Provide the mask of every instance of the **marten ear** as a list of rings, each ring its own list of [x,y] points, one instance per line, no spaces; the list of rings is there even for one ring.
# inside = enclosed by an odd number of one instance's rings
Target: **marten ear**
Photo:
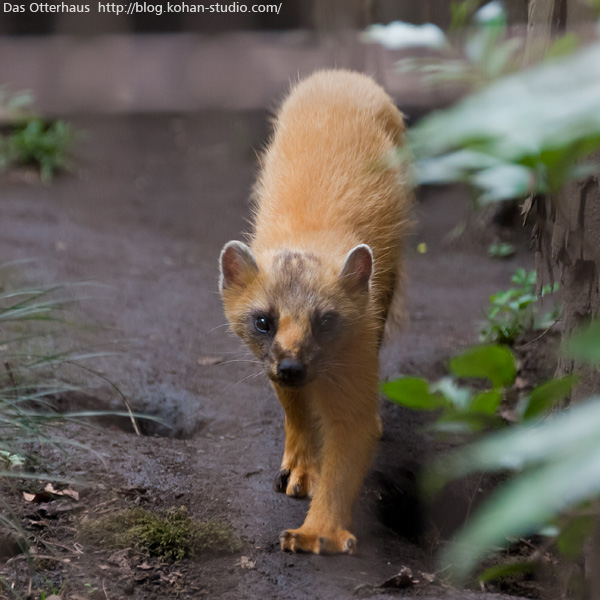
[[[350,291],[359,292],[364,292],[368,291],[371,277],[373,270],[373,255],[369,246],[365,244],[360,244],[352,249],[347,255],[344,266],[340,274],[340,276]]]
[[[239,286],[244,287],[249,284],[258,272],[258,266],[250,248],[244,243],[237,241],[230,241],[224,247],[220,256],[220,274],[219,287],[221,291],[232,286]]]

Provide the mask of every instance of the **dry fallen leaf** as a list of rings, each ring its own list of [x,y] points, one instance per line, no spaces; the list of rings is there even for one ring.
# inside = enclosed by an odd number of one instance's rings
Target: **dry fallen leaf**
[[[380,584],[379,588],[389,588],[402,589],[410,587],[415,583],[411,569],[407,567],[403,567],[399,573]]]
[[[251,569],[255,568],[256,564],[256,561],[252,561],[248,556],[241,556],[240,560],[235,564],[243,569]]]
[[[413,586],[419,583],[419,580],[414,578],[411,569],[407,567],[403,567],[397,574],[378,585],[368,584],[359,584],[354,590],[354,595],[361,597],[367,597],[373,595],[377,590],[390,589],[405,589]]]
[[[77,501],[79,500],[79,493],[76,491],[69,488],[66,488],[62,490],[58,490],[54,487],[52,483],[49,483],[45,486],[44,491],[57,496],[66,496],[71,498]]]
[[[35,493],[22,492],[24,498],[27,502],[38,503],[43,503],[48,502],[53,500],[52,494],[46,491],[43,491]]]
[[[427,573],[420,570],[419,574],[424,581],[428,583],[433,583],[436,579],[436,575],[431,573]]]

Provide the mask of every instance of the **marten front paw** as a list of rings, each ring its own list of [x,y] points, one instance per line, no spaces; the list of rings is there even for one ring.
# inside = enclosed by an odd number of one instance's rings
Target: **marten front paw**
[[[357,554],[357,540],[350,532],[341,528],[327,531],[326,532],[303,526],[299,529],[287,530],[283,531],[280,535],[280,541],[281,549],[285,551],[298,552],[304,552],[318,554]]]
[[[298,467],[291,469],[282,468],[274,479],[274,490],[281,493],[285,492],[288,496],[300,498],[307,496],[312,496],[316,483],[317,476],[314,471]]]

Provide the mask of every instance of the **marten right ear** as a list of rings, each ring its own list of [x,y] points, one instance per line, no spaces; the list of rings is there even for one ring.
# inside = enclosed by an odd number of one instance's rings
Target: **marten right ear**
[[[232,286],[239,286],[244,287],[249,284],[258,272],[258,266],[250,248],[244,243],[237,241],[230,241],[224,247],[220,256],[220,274],[219,287],[221,291]]]
[[[364,292],[368,291],[371,277],[373,270],[373,255],[370,247],[365,244],[360,244],[348,252],[342,271],[340,275],[344,283],[349,290],[355,292]]]

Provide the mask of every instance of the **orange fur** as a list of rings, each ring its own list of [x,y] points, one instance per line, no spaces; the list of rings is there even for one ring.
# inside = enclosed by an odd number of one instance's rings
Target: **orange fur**
[[[319,553],[356,552],[356,539],[349,531],[352,507],[367,471],[382,427],[377,413],[378,385],[378,350],[387,316],[395,318],[401,313],[402,241],[407,228],[410,197],[398,168],[385,158],[402,139],[403,124],[401,115],[385,92],[367,76],[343,70],[320,71],[296,85],[277,113],[274,135],[263,157],[255,194],[254,226],[249,246],[230,241],[221,254],[221,287],[226,313],[233,329],[262,360],[285,411],[286,444],[277,488],[293,496],[313,495],[306,521],[299,529],[282,532],[281,548]]]

